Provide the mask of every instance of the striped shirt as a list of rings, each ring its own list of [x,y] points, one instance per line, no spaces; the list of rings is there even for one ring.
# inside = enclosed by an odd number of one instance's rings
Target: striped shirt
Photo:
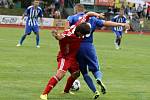
[[[27,18],[26,25],[31,26],[38,26],[38,17],[43,17],[43,13],[41,8],[39,7],[38,6],[36,10],[34,7],[35,6],[29,6],[26,10],[24,14],[26,14],[24,15],[28,17]]]
[[[126,23],[126,19],[127,20],[125,16],[123,15],[122,17],[118,15],[117,15],[113,18],[112,19],[113,22],[122,23]],[[116,26],[118,27],[113,27],[113,31],[123,31],[123,27],[121,26]]]

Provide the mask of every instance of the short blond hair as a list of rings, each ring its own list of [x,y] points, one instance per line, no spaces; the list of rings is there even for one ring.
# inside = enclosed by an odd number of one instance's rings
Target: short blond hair
[[[77,12],[84,12],[85,10],[85,9],[84,5],[83,5],[79,3],[75,5],[75,8]]]

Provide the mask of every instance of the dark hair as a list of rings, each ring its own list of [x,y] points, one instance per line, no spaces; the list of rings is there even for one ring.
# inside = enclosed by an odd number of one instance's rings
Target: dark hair
[[[84,23],[79,24],[76,28],[74,33],[77,34],[75,33],[79,32],[83,35],[89,34],[90,32],[90,27],[88,23],[86,22],[82,22]]]

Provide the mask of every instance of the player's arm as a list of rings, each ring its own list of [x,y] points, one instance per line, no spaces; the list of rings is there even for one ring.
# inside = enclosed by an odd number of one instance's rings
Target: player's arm
[[[71,28],[70,27],[70,22],[67,20],[66,19],[64,30]]]
[[[70,27],[70,22],[71,24],[73,20],[72,16],[68,16],[68,18],[66,20],[64,30],[71,28]]]
[[[42,27],[43,25],[43,17],[40,17],[40,21]]]
[[[28,15],[30,11],[30,9],[28,7],[22,15],[21,22],[20,20],[20,25],[24,24],[23,23],[24,17]]]
[[[41,26],[43,26],[43,13],[42,9],[40,9],[40,13],[39,14]]]
[[[24,24],[23,23],[24,17],[27,15],[24,13],[23,12],[22,17],[20,21],[20,25]]]
[[[51,32],[53,37],[55,37],[56,40],[60,40],[64,38],[64,35],[63,34],[58,32],[57,30],[54,30]]]
[[[90,17],[94,16],[98,18],[105,18],[104,14],[102,13],[98,14],[100,13],[92,12],[87,12],[86,15]]]
[[[130,29],[130,25],[127,23],[118,23],[110,21],[106,21],[102,24],[105,26],[111,27],[122,26],[126,28],[126,29]]]

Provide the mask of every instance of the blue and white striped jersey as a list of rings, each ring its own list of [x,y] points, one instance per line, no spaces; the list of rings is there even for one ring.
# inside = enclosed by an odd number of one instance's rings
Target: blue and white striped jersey
[[[117,15],[113,18],[112,19],[113,22],[122,23],[126,23],[127,20],[125,15],[122,16],[122,17],[119,15]],[[123,27],[121,26],[116,26],[118,27],[113,27],[113,31],[123,31]]]
[[[31,26],[38,26],[38,17],[43,17],[43,13],[41,8],[39,7],[38,6],[36,10],[34,7],[35,6],[29,6],[26,10],[24,14],[26,14],[24,15],[28,17],[27,18],[26,25]]]

